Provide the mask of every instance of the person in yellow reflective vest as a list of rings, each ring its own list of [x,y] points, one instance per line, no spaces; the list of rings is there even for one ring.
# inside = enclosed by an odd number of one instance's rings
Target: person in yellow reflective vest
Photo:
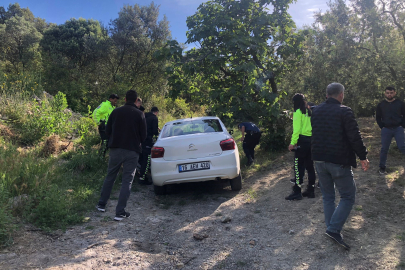
[[[287,200],[301,200],[303,196],[310,198],[315,198],[314,188],[316,176],[311,154],[311,139],[312,135],[311,116],[311,111],[308,107],[304,94],[296,94],[293,98],[294,107],[293,124],[293,132],[290,145],[289,145],[288,149],[295,152],[294,168],[295,174],[295,184],[293,188],[293,192],[288,196],[284,198]],[[308,176],[308,185],[305,192],[301,193],[301,186],[303,183],[303,179],[306,169]]]
[[[108,146],[108,138],[105,132],[105,130],[106,124],[110,115],[115,108],[117,101],[120,97],[116,94],[112,94],[109,97],[108,101],[103,102],[94,110],[93,114],[93,118],[97,124],[100,136],[102,143],[101,147],[103,147],[104,142]],[[104,152],[104,156],[106,151],[107,147],[105,147]]]

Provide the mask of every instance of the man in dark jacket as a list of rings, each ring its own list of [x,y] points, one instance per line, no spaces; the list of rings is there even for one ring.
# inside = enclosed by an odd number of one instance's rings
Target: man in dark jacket
[[[351,249],[344,241],[341,231],[346,220],[350,213],[355,200],[356,189],[351,167],[357,167],[356,155],[360,158],[362,167],[365,172],[369,166],[367,158],[367,150],[363,143],[359,128],[354,116],[353,111],[348,107],[341,104],[344,98],[344,86],[338,83],[333,83],[328,85],[326,91],[328,99],[323,103],[317,106],[313,110],[311,119],[312,129],[312,157],[314,161],[318,175],[323,198],[325,222],[327,227],[326,234],[346,249]],[[335,207],[335,186],[338,190],[341,198],[337,207]]]
[[[377,105],[376,114],[376,120],[378,124],[381,129],[381,144],[379,172],[381,174],[385,174],[387,156],[390,144],[394,136],[399,150],[405,155],[405,140],[404,136],[405,118],[405,106],[403,102],[395,98],[396,96],[396,92],[395,88],[391,87],[387,87],[384,94],[386,99]]]
[[[109,143],[108,145],[110,149],[108,171],[103,186],[97,209],[101,212],[105,212],[105,207],[110,197],[111,191],[118,172],[123,164],[121,189],[116,209],[116,214],[114,220],[119,221],[130,216],[130,213],[125,211],[126,204],[129,197],[132,183],[134,177],[139,156],[141,152],[141,144],[146,138],[146,122],[143,114],[135,105],[137,98],[137,93],[133,90],[129,90],[126,94],[126,101],[125,105],[112,111],[107,123],[106,129],[106,133],[109,137]]]
[[[139,184],[146,185],[151,184],[147,178],[147,173],[150,165],[150,161],[151,149],[153,146],[153,136],[157,136],[159,134],[158,121],[157,114],[158,116],[159,111],[157,107],[153,107],[150,112],[145,114],[146,121],[147,127],[147,136],[145,141],[142,145],[142,153],[141,168],[140,173]]]

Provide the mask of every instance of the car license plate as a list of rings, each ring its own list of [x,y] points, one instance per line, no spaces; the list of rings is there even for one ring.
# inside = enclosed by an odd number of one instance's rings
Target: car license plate
[[[210,168],[210,163],[208,162],[196,162],[198,163],[180,164],[178,166],[180,174],[182,172],[192,171],[201,170],[211,169]]]

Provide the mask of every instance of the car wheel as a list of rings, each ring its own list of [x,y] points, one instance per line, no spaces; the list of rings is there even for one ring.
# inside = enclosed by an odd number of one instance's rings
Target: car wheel
[[[241,190],[242,186],[242,177],[240,172],[239,175],[237,177],[230,180],[231,189],[234,191],[238,191]]]
[[[160,186],[154,185],[154,191],[156,195],[165,195],[166,193],[166,186]]]

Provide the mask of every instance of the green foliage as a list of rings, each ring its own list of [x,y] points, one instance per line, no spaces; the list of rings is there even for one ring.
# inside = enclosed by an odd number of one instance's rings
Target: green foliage
[[[50,230],[60,228],[64,229],[69,224],[79,223],[83,219],[81,215],[74,210],[73,205],[72,197],[69,192],[64,192],[55,185],[50,185],[48,189],[44,190],[38,194],[35,194],[32,199],[36,205],[27,209],[26,213],[28,221],[29,221],[45,230]]]
[[[89,104],[93,109],[99,104],[101,100],[105,99],[113,92],[123,96],[128,89],[135,89],[145,102],[153,95],[162,95],[167,91],[164,70],[166,65],[165,60],[159,60],[153,57],[155,51],[164,45],[170,35],[168,23],[165,17],[159,22],[159,7],[152,3],[148,6],[130,5],[124,6],[119,13],[117,18],[113,20],[108,28],[101,26],[98,21],[81,19],[72,19],[63,24],[51,27],[45,33],[41,42],[44,70],[45,90],[52,94],[56,94],[56,91],[64,92],[71,107],[74,111],[86,112]]]
[[[35,149],[19,152],[14,145],[6,143],[0,151],[0,171],[2,172],[0,180],[0,217],[8,217],[0,220],[0,238],[7,237],[2,232],[3,228],[7,228],[11,231],[13,218],[10,216],[11,210],[8,203],[11,198],[21,196],[27,200],[21,200],[21,206],[12,208],[14,215],[20,216],[46,230],[51,230],[65,227],[70,224],[81,222],[85,211],[94,203],[95,198],[99,193],[107,164],[105,160],[101,160],[96,150],[87,147],[83,150],[71,153],[69,159],[53,157],[45,159],[39,157],[39,152]],[[65,160],[62,164],[58,159]]]
[[[284,88],[289,92],[290,98],[295,93],[300,92],[306,94],[309,100],[318,104],[324,101],[326,85],[335,81],[342,83],[346,88],[344,104],[350,106],[358,116],[373,116],[377,103],[383,99],[383,92],[386,86],[396,86],[399,97],[403,100],[405,84],[403,64],[405,60],[404,33],[403,29],[405,25],[401,19],[394,23],[394,19],[402,18],[405,14],[405,8],[394,1],[381,0],[378,5],[369,0],[350,1],[352,5],[342,0],[336,0],[329,3],[329,10],[323,13],[315,13],[316,22],[311,27],[305,30],[308,34],[303,49],[305,53],[296,69],[290,72],[282,83]]]
[[[285,92],[277,90],[277,83],[281,80],[284,73],[295,65],[301,54],[301,44],[305,36],[292,30],[296,26],[287,12],[288,6],[292,1],[256,1],[216,0],[201,4],[195,14],[187,19],[188,30],[187,35],[187,43],[200,43],[200,49],[194,48],[181,55],[181,50],[178,44],[171,42],[161,52],[160,57],[168,57],[176,61],[176,65],[168,68],[169,82],[172,88],[171,95],[175,97],[181,96],[188,101],[206,105],[209,113],[218,116],[226,123],[232,125],[239,121],[252,121],[259,125],[268,136],[263,139],[278,139],[285,134],[282,125],[278,125],[280,110],[279,103]],[[267,144],[277,147],[284,144],[267,140]]]
[[[71,117],[71,112],[67,111],[66,112],[67,106],[66,96],[60,92],[53,98],[49,100],[45,95],[40,104],[33,102],[30,103],[30,110],[27,111],[28,115],[24,118],[18,119],[19,121],[16,126],[20,134],[20,139],[22,143],[29,145],[36,143],[44,137],[52,134],[56,134],[64,137],[71,128],[71,122],[67,120]]]

